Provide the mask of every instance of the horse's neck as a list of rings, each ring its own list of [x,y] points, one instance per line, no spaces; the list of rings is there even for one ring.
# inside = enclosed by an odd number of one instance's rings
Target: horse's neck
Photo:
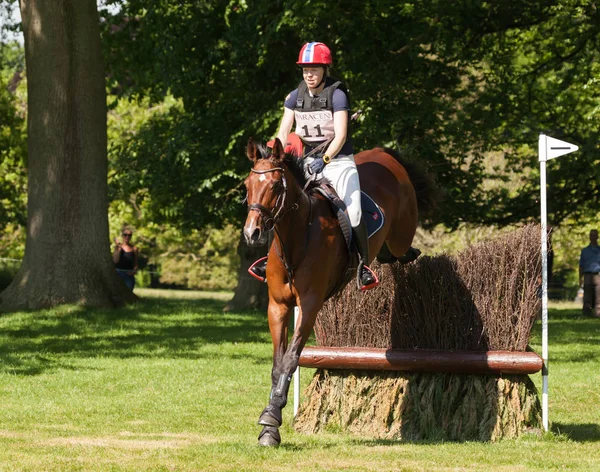
[[[306,240],[311,216],[312,216],[311,202],[310,198],[293,178],[294,177],[290,175],[292,184],[288,184],[288,193],[286,197],[286,213],[276,225],[277,230],[276,235],[291,252],[304,251],[305,244],[299,244]]]

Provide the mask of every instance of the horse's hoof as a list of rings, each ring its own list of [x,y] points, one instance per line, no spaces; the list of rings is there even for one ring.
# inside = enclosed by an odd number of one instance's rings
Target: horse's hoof
[[[277,428],[282,425],[282,416],[281,409],[276,407],[272,405],[268,405],[263,411],[260,416],[258,421],[258,425],[269,426]]]
[[[265,426],[260,433],[258,438],[258,442],[260,446],[269,446],[267,447],[278,446],[281,442],[281,437],[278,428],[270,426]]]

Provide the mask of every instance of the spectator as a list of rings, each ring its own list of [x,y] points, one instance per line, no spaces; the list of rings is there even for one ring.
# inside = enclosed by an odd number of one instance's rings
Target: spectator
[[[579,279],[580,287],[583,287],[583,309],[584,315],[591,315],[600,318],[600,248],[598,245],[598,231],[594,229],[589,233],[590,244],[581,251],[579,266]]]
[[[135,284],[135,279],[134,275],[138,268],[138,248],[131,244],[132,231],[128,229],[123,229],[122,234],[122,241],[120,244],[115,238],[115,249],[112,255],[118,274],[123,280],[129,289],[133,291]]]

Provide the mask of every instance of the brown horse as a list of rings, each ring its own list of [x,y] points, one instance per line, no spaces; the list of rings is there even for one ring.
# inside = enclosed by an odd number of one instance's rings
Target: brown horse
[[[340,225],[329,202],[307,182],[303,168],[303,160],[284,152],[280,140],[275,140],[272,151],[250,139],[247,148],[247,156],[254,164],[245,182],[247,190],[248,214],[244,228],[245,239],[250,246],[264,245],[268,240],[268,234],[273,230],[274,238],[270,248],[267,267],[267,279],[269,295],[268,320],[273,346],[272,388],[270,402],[259,417],[259,423],[263,428],[259,436],[259,445],[279,445],[281,440],[278,428],[282,422],[282,409],[285,405],[292,375],[298,365],[300,354],[314,326],[317,314],[328,297],[338,289],[347,272],[351,259]],[[390,253],[399,258],[409,250],[416,230],[419,211],[431,202],[431,182],[408,166],[411,176],[392,150],[376,148],[355,155],[362,189],[380,206],[385,216],[385,225],[369,239],[369,254],[374,255],[386,244]],[[294,306],[300,307],[297,326],[288,346],[288,325]],[[424,184],[418,199],[412,183],[418,180]]]

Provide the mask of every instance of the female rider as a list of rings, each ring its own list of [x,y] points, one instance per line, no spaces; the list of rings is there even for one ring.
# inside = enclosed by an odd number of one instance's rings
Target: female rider
[[[331,50],[324,44],[319,42],[309,42],[302,47],[297,63],[302,68],[303,80],[298,87],[287,96],[284,103],[284,113],[277,137],[285,145],[295,120],[295,134],[303,140],[305,156],[317,147],[325,151],[306,158],[306,170],[311,174],[317,174],[317,179],[324,177],[329,180],[346,206],[355,241],[360,257],[358,272],[361,290],[367,290],[380,285],[377,277],[366,265],[368,258],[368,237],[366,227],[361,217],[361,202],[359,176],[354,159],[352,142],[348,133],[349,113],[349,100],[344,85],[328,76],[328,69],[332,62]],[[262,280],[266,280],[266,257],[249,268],[250,274]]]

